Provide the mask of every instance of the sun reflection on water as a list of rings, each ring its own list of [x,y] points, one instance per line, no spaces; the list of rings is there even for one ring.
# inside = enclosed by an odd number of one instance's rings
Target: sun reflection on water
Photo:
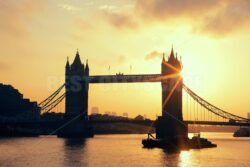
[[[179,165],[177,166],[183,167],[192,165],[191,164],[192,160],[190,151],[188,151],[184,150],[180,152],[179,157]]]

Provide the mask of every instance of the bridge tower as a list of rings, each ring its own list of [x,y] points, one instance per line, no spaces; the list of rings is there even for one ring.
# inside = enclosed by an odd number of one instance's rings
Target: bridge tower
[[[84,65],[81,61],[80,56],[78,51],[76,52],[75,58],[72,64],[70,65],[68,58],[67,61],[65,69],[65,87],[66,91],[65,106],[65,119],[64,117],[65,122],[71,122],[57,134],[59,135],[57,136],[66,137],[88,137],[92,136],[92,131],[88,118],[88,94],[89,84],[87,79],[86,79],[89,75],[89,69],[88,62],[86,62],[86,67],[84,67]]]
[[[163,139],[174,144],[185,144],[187,140],[188,131],[187,127],[183,121],[182,108],[182,86],[183,82],[182,77],[180,73],[182,69],[182,65],[181,60],[178,59],[177,54],[175,56],[173,48],[172,49],[169,57],[166,61],[164,54],[161,66],[161,72],[163,76],[172,76],[168,79],[161,81],[162,89],[162,116],[158,117],[156,125],[156,137],[159,139]]]

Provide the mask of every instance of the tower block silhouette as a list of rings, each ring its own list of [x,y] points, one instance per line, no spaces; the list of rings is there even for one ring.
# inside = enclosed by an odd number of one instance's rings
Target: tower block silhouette
[[[167,61],[165,59],[164,54],[161,67],[161,72],[163,76],[169,76],[169,78],[164,80],[161,82],[162,88],[162,116],[159,116],[156,123],[156,139],[162,139],[172,144],[181,145],[186,143],[188,138],[188,130],[187,125],[183,122],[182,107],[182,87],[183,81],[182,77],[180,73],[182,69],[182,65],[181,60],[178,59],[177,54],[175,56],[173,48],[172,49],[170,55]]]
[[[72,64],[70,65],[68,58],[67,61],[65,69],[65,86],[66,90],[65,107],[65,115],[64,120],[67,125],[62,129],[60,131],[58,134],[59,137],[89,137],[93,136],[92,129],[89,122],[88,115],[88,96],[89,84],[87,79],[86,79],[89,75],[89,69],[88,62],[87,60],[85,68],[84,65],[81,61],[80,56],[78,50],[75,57],[75,58]]]

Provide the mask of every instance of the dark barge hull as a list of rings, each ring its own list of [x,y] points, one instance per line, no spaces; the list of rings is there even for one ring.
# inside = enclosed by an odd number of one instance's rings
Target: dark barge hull
[[[160,148],[174,150],[179,149],[183,150],[192,149],[212,148],[217,147],[217,145],[212,143],[206,139],[202,138],[199,140],[197,140],[193,138],[194,139],[188,139],[188,141],[184,144],[180,145],[171,143],[164,140],[158,139],[146,139],[142,140],[143,147],[146,148]]]

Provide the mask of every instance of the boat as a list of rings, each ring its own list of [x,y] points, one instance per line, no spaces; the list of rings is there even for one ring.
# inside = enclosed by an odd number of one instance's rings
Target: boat
[[[235,137],[250,137],[250,129],[248,128],[240,128],[240,129],[236,131],[233,135]]]
[[[217,145],[212,143],[212,142],[205,138],[201,138],[200,135],[200,134],[193,136],[190,140],[189,137],[185,143],[181,145],[175,144],[164,139],[156,139],[152,134],[148,134],[148,138],[143,140],[142,141],[143,147],[146,148],[161,148],[173,150],[174,149],[180,149],[184,150],[191,149],[195,149],[210,148],[217,147]]]
[[[174,145],[170,145],[172,144],[165,141],[166,140],[156,139],[144,139],[146,140],[142,140],[142,145],[143,143],[144,148],[156,148],[154,147],[159,148],[167,148],[172,147],[170,148],[174,147]]]
[[[198,135],[195,135],[190,139],[188,141],[189,148],[195,149],[210,148],[217,147],[217,145],[212,143],[212,142],[205,138],[201,138],[200,135],[201,134],[196,134]]]
[[[173,142],[163,139],[156,139],[152,134],[148,133],[148,135],[147,139],[143,139],[142,142],[144,148],[161,148],[169,150],[167,151],[171,151],[175,152],[176,151],[180,151],[180,147],[183,150],[187,150],[188,148],[186,144],[181,144],[181,145],[177,143]]]

